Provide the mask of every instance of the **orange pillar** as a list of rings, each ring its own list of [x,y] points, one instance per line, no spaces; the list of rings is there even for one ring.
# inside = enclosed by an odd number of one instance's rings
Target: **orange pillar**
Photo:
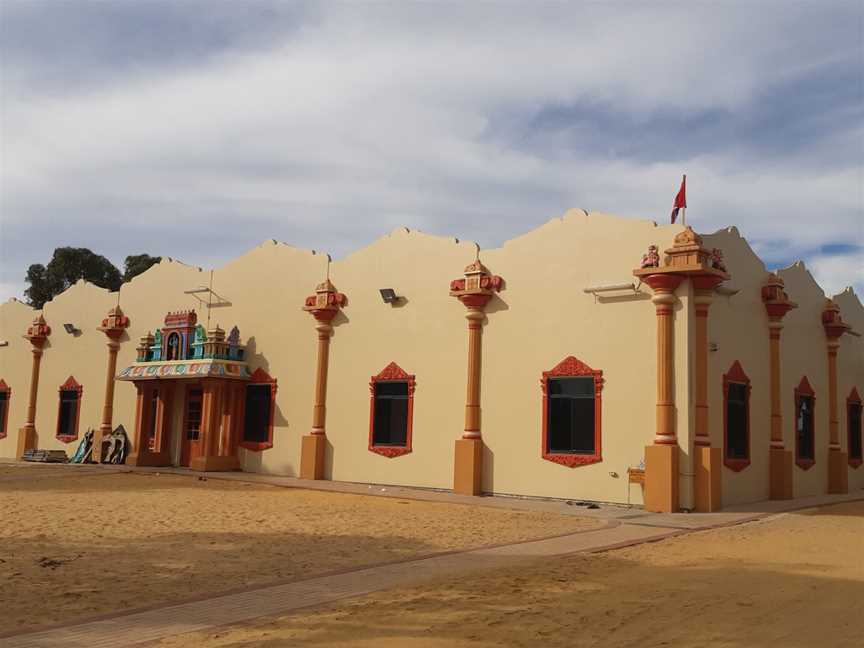
[[[656,387],[657,393],[654,444],[645,448],[645,510],[656,512],[677,512],[679,508],[679,453],[676,431],[676,415],[674,386],[674,320],[673,309],[677,299],[673,293],[685,277],[671,273],[644,276],[643,281],[654,290],[653,300],[657,321],[657,341],[656,345],[657,361]]]
[[[317,359],[311,433],[302,438],[300,472],[300,478],[318,480],[324,478],[325,454],[327,441],[326,434],[326,403],[330,339],[334,329],[331,323],[347,300],[344,294],[338,293],[329,278],[316,287],[316,294],[307,298],[304,309],[315,317],[318,342],[317,351]]]
[[[790,301],[784,289],[784,282],[776,275],[770,272],[762,289],[762,298],[768,316],[769,346],[770,406],[769,488],[769,497],[774,500],[793,499],[793,454],[791,450],[786,450],[783,435],[783,421],[781,401],[782,378],[781,365],[781,335],[784,316],[798,305]]]
[[[25,422],[23,427],[19,429],[16,455],[20,460],[26,450],[37,449],[38,438],[35,426],[35,420],[41,359],[43,354],[43,348],[51,330],[41,314],[34,319],[23,337],[31,343],[33,359],[32,357],[30,388]]]
[[[848,331],[850,327],[842,321],[839,308],[832,300],[827,299],[822,315],[822,320],[827,340],[828,382],[829,414],[829,441],[828,464],[828,479],[827,492],[831,494],[844,494],[848,492],[848,453],[842,451],[839,437],[837,367],[837,355],[842,335]]]
[[[101,459],[102,440],[112,433],[113,407],[114,392],[117,357],[120,346],[119,339],[125,329],[129,324],[129,320],[122,312],[119,305],[109,310],[108,314],[98,329],[107,335],[108,360],[102,416],[99,431],[93,440],[93,460],[98,463]]]
[[[694,292],[695,320],[695,342],[693,351],[695,363],[695,398],[694,485],[695,489],[694,498],[695,510],[699,512],[710,512],[719,510],[722,505],[721,447],[711,447],[709,424],[708,387],[708,316],[715,288],[724,279],[715,275],[692,276]]]
[[[454,492],[466,495],[480,495],[482,491],[483,461],[483,444],[481,430],[481,409],[480,405],[482,360],[482,328],[485,317],[484,309],[493,296],[503,286],[503,280],[499,277],[491,275],[478,259],[465,268],[465,277],[452,281],[450,285],[450,295],[459,299],[467,309],[466,318],[468,322],[468,346],[466,396],[464,430],[461,438],[455,441],[454,470]]]

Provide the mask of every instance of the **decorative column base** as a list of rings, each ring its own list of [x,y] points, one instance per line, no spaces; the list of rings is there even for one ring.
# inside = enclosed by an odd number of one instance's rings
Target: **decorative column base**
[[[677,445],[655,445],[645,447],[645,494],[644,507],[646,511],[670,513],[678,512],[680,508],[679,499],[679,449]]]
[[[190,463],[190,469],[196,471],[207,471],[211,472],[222,471],[230,471],[239,470],[240,467],[238,458],[234,456],[197,456],[192,459]]]
[[[37,449],[37,436],[35,428],[29,427],[23,427],[19,429],[17,444],[16,458],[20,459],[23,458],[24,452],[27,450]]]
[[[793,499],[794,494],[793,487],[793,455],[792,451],[772,447],[769,451],[769,496],[771,500],[786,500]]]
[[[152,452],[148,450],[140,451],[136,451],[129,454],[125,460],[126,465],[152,467],[166,467],[173,466],[168,452]]]
[[[101,463],[102,459],[102,455],[103,445],[112,432],[110,427],[106,430],[100,427],[100,428],[94,431],[92,452],[91,456],[91,460],[96,463]],[[130,453],[127,457],[126,463],[129,463]]]
[[[844,494],[848,493],[848,472],[847,468],[848,462],[848,453],[837,450],[829,450],[828,455],[828,494]]]
[[[722,465],[720,448],[706,447],[696,447],[695,452],[695,512],[712,512],[720,510],[722,506]]]
[[[482,459],[483,444],[482,439],[457,439],[455,443],[454,484],[453,491],[458,494],[476,496],[481,495],[482,475],[483,464]]]
[[[324,479],[324,463],[326,444],[326,435],[307,435],[302,437],[300,479],[319,480]]]

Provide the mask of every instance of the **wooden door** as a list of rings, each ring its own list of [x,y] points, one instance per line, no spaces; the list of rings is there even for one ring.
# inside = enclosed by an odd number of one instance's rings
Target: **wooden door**
[[[200,385],[191,385],[186,388],[183,423],[180,465],[188,467],[193,459],[203,453],[203,440],[201,427],[203,411],[203,391]]]

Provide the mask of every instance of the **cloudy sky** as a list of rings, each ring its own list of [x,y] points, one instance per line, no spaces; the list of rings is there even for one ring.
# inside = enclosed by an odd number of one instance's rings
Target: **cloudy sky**
[[[851,284],[864,293],[864,2],[798,2],[416,3],[317,3],[293,2],[0,0],[0,300],[22,293],[28,264],[48,261],[56,245],[86,246],[121,265],[127,253],[165,254],[199,266],[218,265],[269,238],[342,256],[400,225],[496,245],[574,207],[665,221],[682,173],[688,174],[688,220],[701,232],[736,224],[771,267],[802,258],[829,292]]]

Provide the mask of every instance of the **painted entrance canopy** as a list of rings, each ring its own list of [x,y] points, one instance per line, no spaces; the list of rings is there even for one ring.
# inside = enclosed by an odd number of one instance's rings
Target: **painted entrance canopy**
[[[250,380],[251,374],[245,361],[245,346],[240,344],[240,331],[235,325],[226,337],[225,331],[218,326],[207,330],[198,322],[195,310],[168,313],[165,318],[164,325],[153,333],[149,332],[141,338],[137,350],[136,362],[120,371],[117,380],[137,380],[222,378]]]

